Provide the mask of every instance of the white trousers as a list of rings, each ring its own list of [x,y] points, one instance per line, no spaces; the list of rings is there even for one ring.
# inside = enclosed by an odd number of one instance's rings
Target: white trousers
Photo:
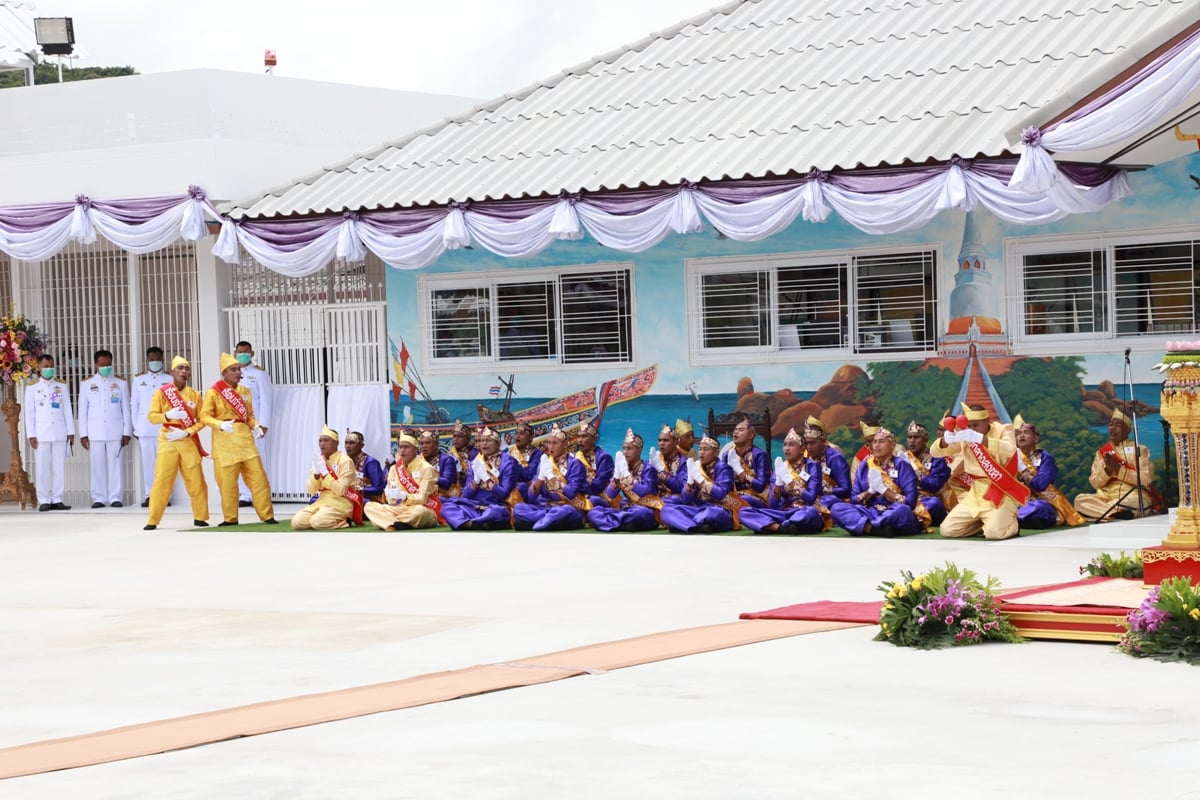
[[[144,485],[143,499],[148,498],[153,488],[154,483],[158,444],[158,439],[157,435],[138,437]]]
[[[238,480],[239,502],[245,501],[248,502],[252,500],[251,494],[240,474]],[[267,460],[265,450],[265,437],[254,439],[265,473],[267,466]]]
[[[91,498],[93,503],[109,504],[123,500],[123,483],[120,454],[122,449],[120,440],[103,440],[89,439],[91,485]]]
[[[38,447],[34,451],[36,488],[39,504],[63,503],[65,484],[65,465],[68,449],[67,441],[51,441],[39,440]]]

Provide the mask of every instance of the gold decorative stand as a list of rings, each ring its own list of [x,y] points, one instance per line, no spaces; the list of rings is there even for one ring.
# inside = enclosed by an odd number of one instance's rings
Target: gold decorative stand
[[[20,448],[19,429],[21,406],[16,400],[17,384],[2,384],[0,388],[3,395],[3,402],[0,407],[7,421],[11,445],[11,461],[9,469],[0,485],[0,502],[5,502],[4,497],[20,504],[22,510],[37,505],[36,494],[23,467]]]
[[[1170,424],[1176,450],[1179,482],[1179,501],[1175,520],[1161,545],[1142,549],[1144,583],[1152,587],[1170,578],[1188,576],[1195,583],[1200,583],[1200,459],[1200,353],[1168,352],[1163,364],[1165,375],[1161,397],[1161,415]]]

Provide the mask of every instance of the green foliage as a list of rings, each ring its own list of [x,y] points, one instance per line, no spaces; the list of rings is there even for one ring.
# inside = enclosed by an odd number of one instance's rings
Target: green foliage
[[[1187,576],[1168,580],[1154,588],[1139,608],[1130,612],[1126,621],[1127,629],[1118,646],[1121,651],[1137,657],[1148,657],[1163,661],[1182,661],[1193,665],[1200,664],[1200,588],[1192,586]]]
[[[1106,441],[1103,434],[1089,430],[1090,416],[1082,404],[1084,361],[1081,356],[1053,358],[1027,358],[1016,360],[1006,374],[993,377],[993,382],[1009,413],[1015,417],[1018,413],[1038,427],[1041,436],[1039,445],[1054,456],[1060,473],[1056,486],[1069,499],[1079,493],[1092,491],[1088,479],[1094,453]]]
[[[898,646],[925,649],[974,644],[989,640],[1015,642],[1023,641],[1013,625],[1000,612],[994,594],[999,588],[999,582],[991,576],[982,582],[973,571],[960,568],[948,561],[944,567],[934,568],[917,577],[908,571],[901,571],[901,581],[883,582],[877,588],[886,598],[880,614],[880,630],[874,640],[890,642]]]
[[[900,439],[909,422],[914,419],[926,425],[932,433],[936,432],[938,422],[957,396],[963,379],[947,368],[922,368],[924,362],[902,361],[898,362],[874,362],[868,365],[872,380],[868,393],[874,393],[876,398],[875,413],[884,425],[895,432]],[[865,396],[860,388],[860,397]]]
[[[1144,578],[1144,570],[1140,551],[1135,551],[1134,556],[1127,556],[1122,550],[1117,557],[1107,553],[1095,557],[1085,565],[1080,566],[1079,570],[1080,574],[1092,577],[1133,578]]]
[[[62,76],[63,82],[77,81],[134,75],[138,74],[133,66],[113,67],[83,67],[69,68],[64,65]],[[35,84],[58,83],[58,67],[56,63],[43,63],[35,67]],[[25,85],[25,73],[20,70],[0,72],[0,88],[11,88]]]

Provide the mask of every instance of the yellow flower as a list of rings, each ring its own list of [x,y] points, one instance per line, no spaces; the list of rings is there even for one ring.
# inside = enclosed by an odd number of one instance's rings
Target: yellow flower
[[[894,609],[894,605],[891,603],[885,603],[883,607],[884,610],[890,610]]]
[[[908,590],[907,585],[903,583],[895,584],[895,589],[897,593],[896,596],[902,598],[906,596]]]
[[[1200,621],[1200,608],[1194,608],[1189,612],[1189,616],[1194,620]]]
[[[915,591],[921,591],[923,584],[923,578],[918,576],[911,584],[911,588]]]

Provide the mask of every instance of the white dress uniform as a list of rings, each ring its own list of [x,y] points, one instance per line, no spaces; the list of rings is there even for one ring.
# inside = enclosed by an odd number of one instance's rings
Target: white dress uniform
[[[123,482],[121,466],[121,437],[133,435],[127,381],[114,377],[105,378],[97,374],[80,383],[78,435],[89,439],[91,474],[91,496],[93,503],[109,504],[123,501]]]
[[[35,452],[36,471],[35,477],[39,505],[62,503],[65,485],[65,465],[68,447],[67,437],[75,435],[75,425],[68,388],[64,382],[54,380],[41,379],[26,388],[24,404],[26,413],[25,420],[27,437],[38,439],[38,446]]]
[[[155,372],[147,372],[133,377],[131,389],[131,410],[133,433],[137,438],[140,452],[144,486],[144,498],[148,498],[153,487],[157,454],[159,427],[149,422],[148,416],[154,393],[165,384],[172,381],[172,376],[163,371]]]
[[[270,429],[272,425],[273,403],[273,383],[268,373],[254,364],[248,364],[242,367],[241,385],[249,389],[255,418],[261,426]],[[266,437],[254,439],[265,471],[269,466],[264,449]],[[239,476],[239,502],[251,502],[251,493]]]

